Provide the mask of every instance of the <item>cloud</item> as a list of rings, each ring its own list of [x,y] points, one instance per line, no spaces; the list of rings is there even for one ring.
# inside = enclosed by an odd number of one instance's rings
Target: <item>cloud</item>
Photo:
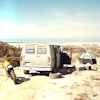
[[[63,17],[66,19],[62,20],[57,20],[54,22],[47,23],[44,25],[36,23],[35,25],[35,23],[31,24],[14,24],[7,21],[0,21],[0,36],[1,34],[0,38],[23,38],[21,39],[26,38],[38,38],[42,39],[46,38],[51,39],[49,38],[58,39],[56,38],[62,39],[64,38],[74,40],[85,40],[87,38],[96,38],[97,35],[99,38],[100,34],[99,36],[100,30],[100,23],[94,23],[96,24],[92,23],[93,24],[86,22],[82,21],[73,19],[68,20],[68,16],[67,18]]]
[[[0,38],[9,38],[15,35],[12,33],[15,32],[16,28],[15,26],[11,24],[7,21],[0,21]]]
[[[17,33],[17,36],[15,37],[20,38],[33,38],[37,36],[38,28],[39,27],[35,24],[24,24],[20,25],[21,24],[17,25],[17,31],[16,29]]]
[[[37,25],[35,24],[13,24],[7,21],[0,21],[0,38],[28,38],[36,35],[37,31]]]

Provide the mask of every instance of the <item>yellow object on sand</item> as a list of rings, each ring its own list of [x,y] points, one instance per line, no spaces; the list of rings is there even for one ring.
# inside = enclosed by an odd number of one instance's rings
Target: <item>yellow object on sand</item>
[[[8,68],[8,65],[11,64],[7,61],[6,60],[3,64],[4,69],[5,68]]]

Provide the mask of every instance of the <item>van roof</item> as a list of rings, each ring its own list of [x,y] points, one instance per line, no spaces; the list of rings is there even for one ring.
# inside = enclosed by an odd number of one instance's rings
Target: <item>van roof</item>
[[[54,44],[41,43],[28,43],[25,45],[34,45],[43,46],[52,45]],[[59,46],[57,45],[55,45],[54,43],[55,46]]]

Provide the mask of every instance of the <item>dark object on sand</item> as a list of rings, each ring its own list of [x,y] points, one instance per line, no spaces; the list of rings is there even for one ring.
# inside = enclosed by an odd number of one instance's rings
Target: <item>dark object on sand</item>
[[[8,70],[6,70],[8,74],[8,75],[14,82],[14,84],[17,84],[16,80],[16,76],[13,68],[12,65],[9,65],[8,68]],[[11,67],[10,68],[10,66],[11,66]]]
[[[62,78],[62,74],[60,73],[50,73],[49,76],[51,79]]]

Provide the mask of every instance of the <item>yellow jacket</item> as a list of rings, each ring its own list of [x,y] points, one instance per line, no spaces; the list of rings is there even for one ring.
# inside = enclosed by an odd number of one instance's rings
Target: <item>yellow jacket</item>
[[[8,65],[11,64],[7,61],[6,60],[3,64],[4,69],[5,68],[8,68]]]

